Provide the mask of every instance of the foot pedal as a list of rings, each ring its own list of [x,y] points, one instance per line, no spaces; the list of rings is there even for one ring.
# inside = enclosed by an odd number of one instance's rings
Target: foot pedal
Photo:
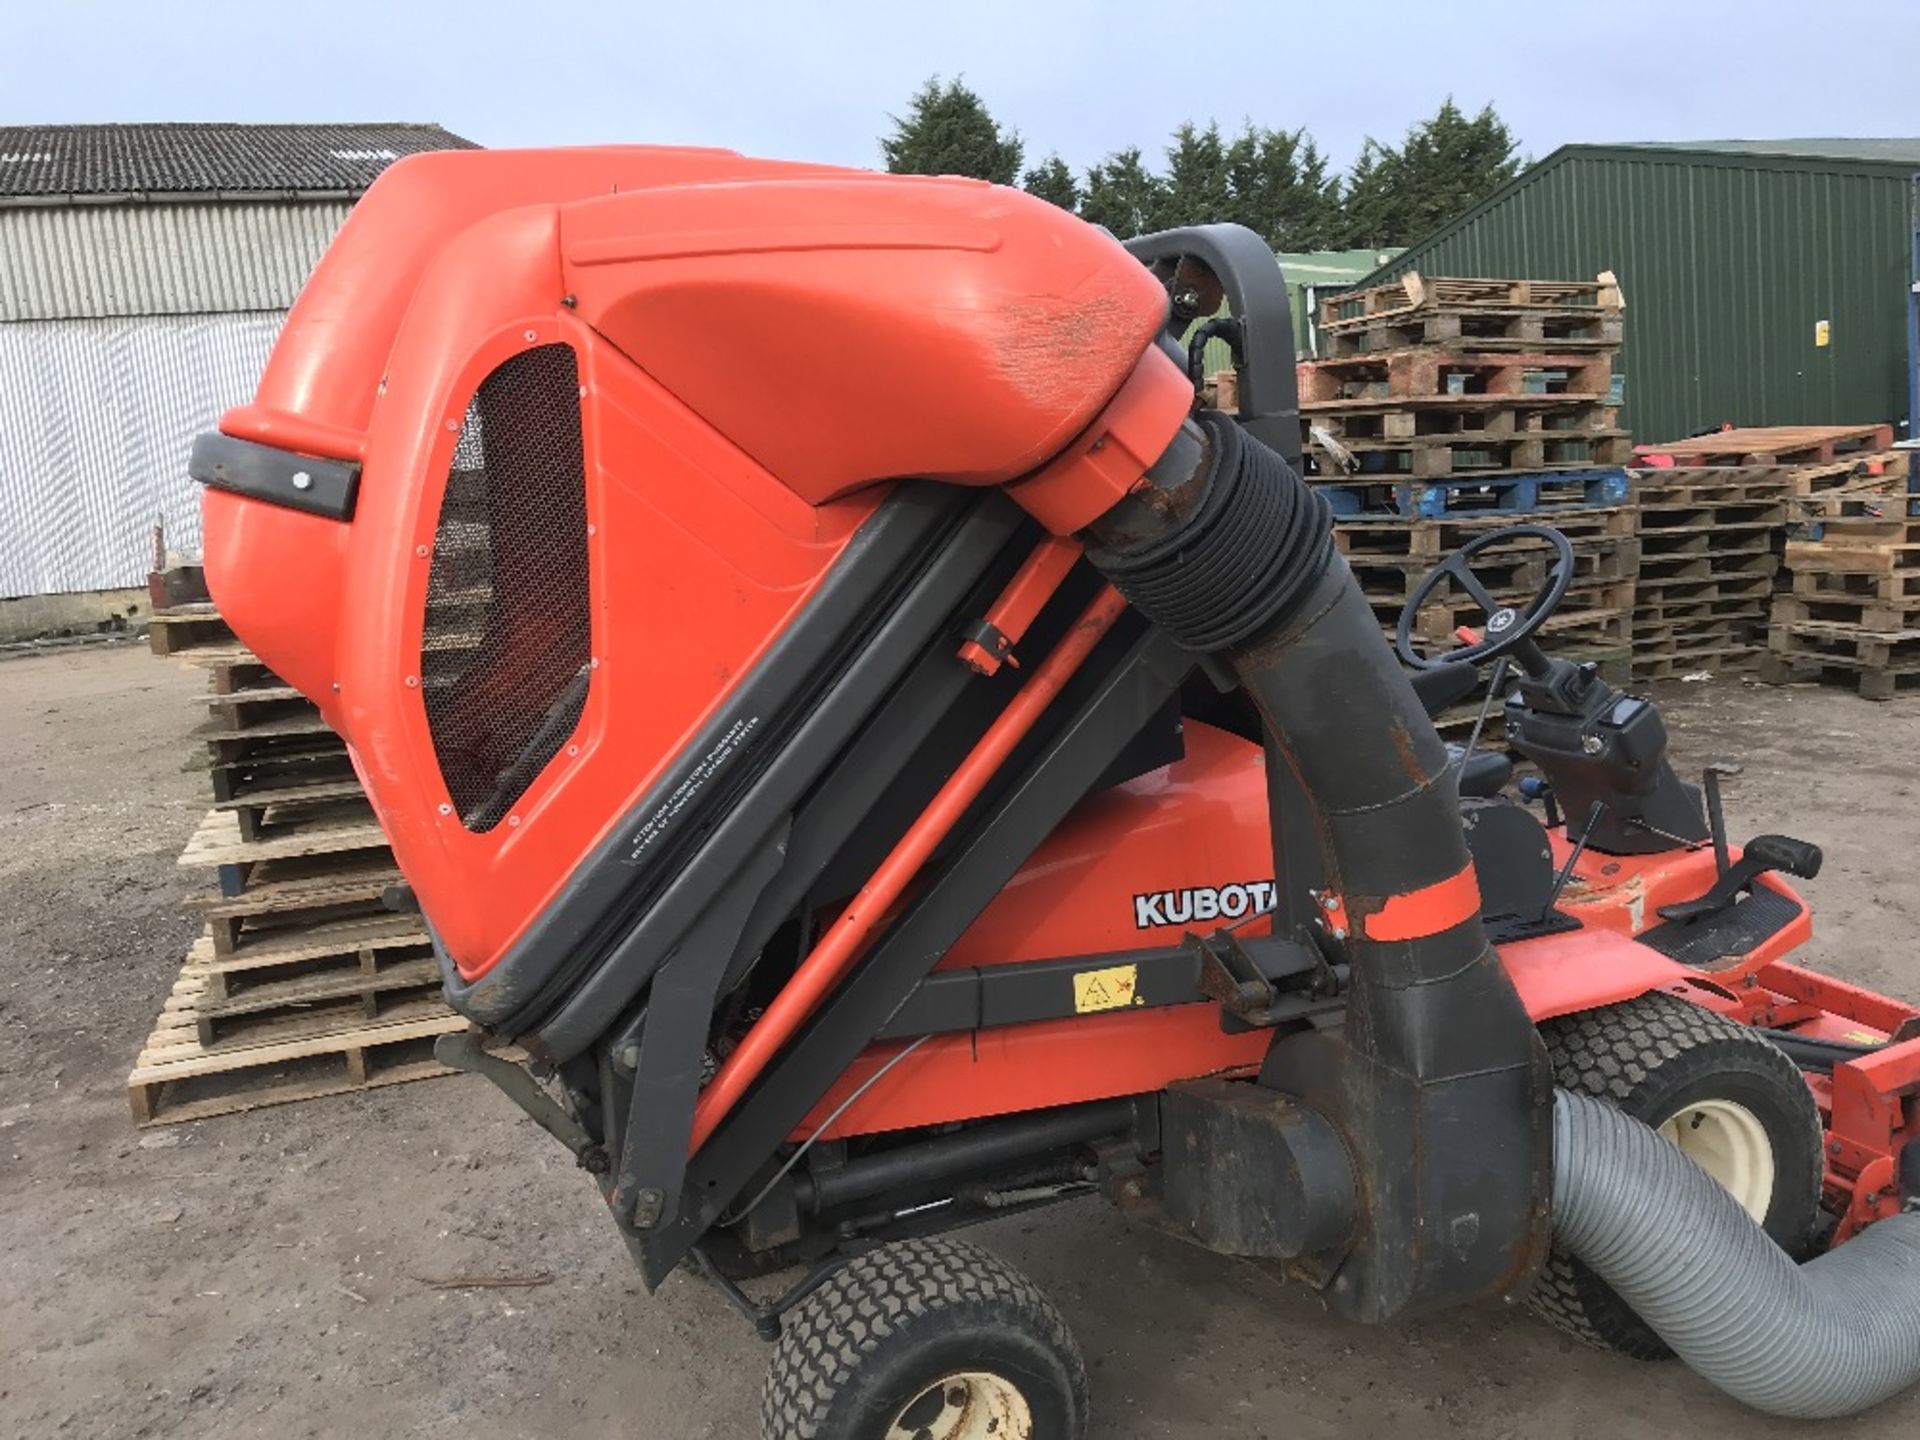
[[[1785,836],[1768,834],[1754,837],[1743,849],[1742,858],[1724,872],[1706,894],[1694,900],[1660,907],[1658,914],[1666,920],[1683,924],[1725,911],[1764,873],[1778,871],[1803,879],[1815,878],[1823,865],[1823,853],[1817,845]]]

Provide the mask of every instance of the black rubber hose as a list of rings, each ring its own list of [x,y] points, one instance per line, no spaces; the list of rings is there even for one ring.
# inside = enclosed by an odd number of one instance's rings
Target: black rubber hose
[[[1298,480],[1278,454],[1251,438],[1232,419],[1212,411],[1200,419],[1212,456],[1202,496],[1183,521],[1152,543],[1124,550],[1093,543],[1087,556],[1143,614],[1192,650],[1209,654],[1238,646],[1285,619],[1326,572],[1335,554],[1330,510],[1324,497]]]
[[[1353,980],[1343,1032],[1282,1038],[1271,1051],[1262,1079],[1319,1107],[1346,1135],[1369,1212],[1358,1243],[1340,1264],[1327,1296],[1339,1312],[1371,1321],[1514,1290],[1546,1254],[1551,1082],[1543,1047],[1481,928],[1450,758],[1336,545],[1325,499],[1228,417],[1210,413],[1170,451],[1200,458],[1156,467],[1148,490],[1130,497],[1093,526],[1087,556],[1142,613],[1191,649],[1212,653],[1231,667],[1262,719],[1276,865],[1295,914],[1312,913],[1345,950]]]

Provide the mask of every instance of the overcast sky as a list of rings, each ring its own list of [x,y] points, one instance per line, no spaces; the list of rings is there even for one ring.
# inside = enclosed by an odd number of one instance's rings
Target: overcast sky
[[[6,0],[5,49],[0,55],[0,124],[142,121],[434,121],[490,147],[629,141],[711,144],[772,156],[877,166],[877,137],[928,74],[962,75],[1026,141],[1030,162],[1057,148],[1077,169],[1129,144],[1156,154],[1182,119],[1308,128],[1342,166],[1368,134],[1392,140],[1450,95],[1468,110],[1491,100],[1535,158],[1570,140],[1919,135],[1920,0],[1611,0],[1605,4],[1390,0],[1335,5],[1067,0],[842,3],[760,0],[549,0],[244,0]]]

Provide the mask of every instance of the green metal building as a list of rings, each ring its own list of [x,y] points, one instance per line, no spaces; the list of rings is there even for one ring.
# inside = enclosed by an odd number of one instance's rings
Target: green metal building
[[[1359,281],[1362,286],[1384,283],[1411,268],[1432,276],[1582,280],[1611,269],[1625,295],[1624,422],[1643,440],[1673,439],[1715,425],[1905,423],[1914,408],[1910,360],[1920,139],[1812,140],[1564,146],[1480,204]]]

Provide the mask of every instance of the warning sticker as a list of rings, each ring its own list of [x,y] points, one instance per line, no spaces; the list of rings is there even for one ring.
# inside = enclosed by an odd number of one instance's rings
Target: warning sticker
[[[1140,1003],[1137,994],[1137,964],[1128,964],[1095,970],[1075,973],[1073,977],[1075,1012],[1083,1014],[1128,1007]]]

